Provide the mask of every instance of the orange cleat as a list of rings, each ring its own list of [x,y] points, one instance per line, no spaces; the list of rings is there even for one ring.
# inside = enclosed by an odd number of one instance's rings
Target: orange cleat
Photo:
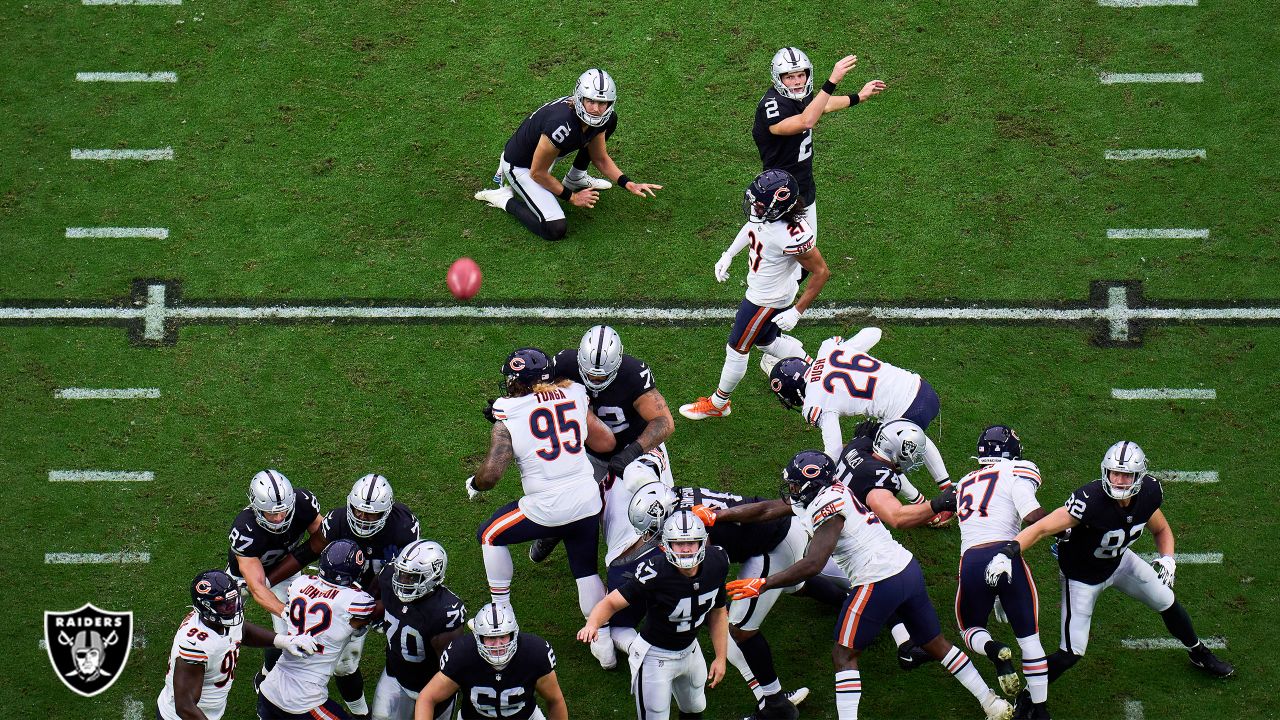
[[[723,417],[731,414],[731,404],[727,402],[723,408],[717,408],[708,397],[701,397],[696,402],[683,405],[679,408],[679,412],[685,417],[692,420],[699,420],[711,417]]]

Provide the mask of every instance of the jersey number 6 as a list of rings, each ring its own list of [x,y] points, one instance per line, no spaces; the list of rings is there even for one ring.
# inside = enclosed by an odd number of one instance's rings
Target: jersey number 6
[[[845,351],[837,350],[830,355],[829,362],[830,367],[841,369],[829,372],[823,380],[823,386],[828,392],[835,393],[835,382],[839,381],[845,385],[847,393],[854,398],[869,400],[873,397],[877,380],[875,376],[869,374],[876,372],[881,366],[880,362],[869,356],[861,354],[856,354],[849,360],[841,359]],[[857,387],[849,373],[842,370],[868,374],[865,384],[862,388]]]

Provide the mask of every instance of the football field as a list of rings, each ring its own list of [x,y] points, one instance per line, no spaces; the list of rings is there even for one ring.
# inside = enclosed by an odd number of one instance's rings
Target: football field
[[[825,338],[874,324],[885,331],[873,354],[924,375],[941,395],[942,421],[930,428],[954,479],[971,469],[974,438],[986,424],[1011,424],[1044,475],[1039,501],[1049,510],[1098,474],[1103,451],[1122,437],[1140,443],[1165,483],[1165,511],[1178,541],[1177,597],[1238,674],[1220,682],[1196,672],[1181,650],[1152,648],[1168,637],[1158,615],[1116,591],[1101,596],[1086,658],[1049,689],[1054,718],[1275,718],[1277,579],[1273,427],[1280,426],[1280,172],[1279,14],[1274,6],[1237,0],[1075,0],[1053,4],[876,0],[861,3],[360,1],[36,0],[0,4],[5,118],[0,125],[0,235],[7,258],[0,279],[2,533],[17,560],[0,568],[0,586],[16,603],[0,624],[13,645],[0,656],[0,715],[44,720],[150,718],[195,573],[226,564],[227,531],[255,471],[273,466],[333,509],[362,474],[381,472],[449,555],[448,586],[474,610],[489,599],[475,528],[521,490],[514,468],[484,501],[469,504],[462,483],[487,451],[490,427],[479,412],[499,390],[501,361],[514,347],[572,348],[592,323],[612,323],[630,354],[646,361],[672,410],[713,390],[747,270],[740,257],[727,284],[715,283],[711,267],[742,224],[741,191],[761,168],[749,131],[775,49],[796,44],[813,58],[818,84],[845,53],[860,57],[839,92],[884,79],[884,94],[820,121],[814,142],[821,248],[833,277],[793,333],[812,352]],[[608,150],[631,179],[665,185],[652,200],[608,189],[593,210],[568,209],[569,236],[550,244],[471,196],[489,185],[503,145],[528,112],[565,93],[589,66],[605,67],[618,82],[619,129]],[[822,438],[777,404],[753,358],[728,418],[694,423],[678,416],[669,445],[676,482],[772,496],[783,463]],[[513,603],[522,628],[551,642],[572,718],[634,717],[625,671],[603,672],[573,635],[582,623],[563,550],[538,567],[516,546]],[[89,604],[134,614],[133,649],[120,679],[104,694],[82,699],[62,685],[41,643],[44,614]],[[937,664],[904,674],[887,634],[862,659],[862,718],[982,717],[974,699]],[[784,687],[813,690],[801,717],[834,718],[830,608],[785,597],[764,624]],[[921,561],[947,637],[959,644],[952,611],[960,532],[955,526],[894,532]],[[1040,590],[1042,641],[1051,653],[1059,641],[1057,567],[1044,542],[1027,553]],[[707,718],[738,718],[752,711],[751,695],[734,669],[708,696]],[[457,257],[474,257],[485,274],[480,295],[463,304],[448,295],[444,272]],[[252,718],[259,649],[245,649],[226,719]],[[370,701],[382,664],[383,635],[371,635],[363,665]],[[247,619],[264,625],[267,614],[248,602]]]

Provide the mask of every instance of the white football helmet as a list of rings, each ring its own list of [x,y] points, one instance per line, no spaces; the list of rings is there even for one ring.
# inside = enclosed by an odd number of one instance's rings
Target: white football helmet
[[[802,100],[812,92],[813,84],[813,67],[807,55],[796,47],[784,47],[776,52],[772,59],[771,68],[772,79],[775,90],[780,94],[793,100]],[[782,80],[781,75],[797,71],[805,71],[808,77],[802,91],[792,92]]]
[[[922,429],[911,421],[900,418],[882,424],[873,442],[875,452],[896,466],[899,472],[905,474],[920,466],[924,460],[927,439]]]
[[[1110,497],[1117,500],[1123,500],[1137,495],[1141,487],[1144,475],[1147,471],[1147,463],[1145,452],[1135,443],[1121,440],[1112,445],[1105,454],[1101,462],[1103,491]],[[1118,472],[1132,475],[1132,481],[1127,487],[1114,485],[1109,472]]]
[[[494,667],[500,669],[506,666],[516,654],[519,629],[512,608],[508,605],[502,605],[491,602],[483,605],[470,623],[480,655]],[[494,645],[486,645],[484,638],[502,638],[509,637],[506,643]]]
[[[636,531],[642,535],[655,535],[661,530],[666,519],[676,508],[678,500],[672,489],[660,482],[650,482],[639,489],[634,495],[628,506],[628,518]]]
[[[352,530],[358,537],[371,537],[385,526],[393,506],[393,492],[389,482],[385,477],[377,474],[368,474],[357,480],[347,498],[348,514],[348,522]],[[376,516],[371,519],[358,517],[357,511],[363,514]]]
[[[606,124],[613,113],[617,95],[616,85],[610,75],[602,69],[596,68],[591,68],[579,76],[574,93],[575,111],[581,121],[592,127],[600,127]],[[583,101],[585,99],[609,103],[608,108],[600,115],[594,115],[586,111]]]
[[[295,492],[289,480],[277,470],[269,469],[258,472],[252,479],[248,493],[251,508],[259,525],[273,533],[284,533],[290,525],[295,511]],[[286,512],[282,520],[274,522],[266,519],[265,514]]]
[[[689,510],[678,510],[669,516],[663,524],[662,537],[662,548],[669,562],[679,568],[690,569],[701,563],[705,557],[708,534],[703,522]],[[677,542],[698,542],[696,551],[680,553],[674,551],[671,546]]]
[[[432,593],[443,582],[447,567],[447,555],[443,547],[434,541],[418,540],[406,546],[395,559],[392,577],[392,585],[396,597],[403,602],[411,602]]]
[[[623,346],[617,331],[606,325],[596,325],[589,329],[581,339],[577,355],[579,368],[584,384],[588,389],[597,394],[607,388],[614,380],[622,363]]]

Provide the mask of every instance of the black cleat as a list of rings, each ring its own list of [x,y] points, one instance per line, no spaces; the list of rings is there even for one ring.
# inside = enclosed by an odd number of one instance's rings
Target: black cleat
[[[1049,712],[1047,709],[1047,703],[1032,704],[1031,712],[1029,716],[1028,716],[1030,720],[1051,720]]]
[[[795,704],[791,702],[788,695],[781,693],[776,693],[763,698],[761,705],[755,712],[743,720],[798,720],[799,712]]]
[[[1013,720],[1028,720],[1032,717],[1031,715],[1033,704],[1028,690],[1024,689],[1017,696],[1015,702]]]
[[[1229,677],[1235,673],[1235,669],[1233,665],[1219,658],[1201,642],[1194,648],[1189,651],[1190,660],[1192,664],[1210,676],[1221,678]]]
[[[534,541],[529,548],[528,554],[531,561],[537,563],[542,563],[550,556],[560,541],[560,538],[542,538]]]
[[[906,671],[913,670],[925,664],[933,659],[921,648],[908,641],[898,646],[898,661],[901,668]]]
[[[1018,694],[1021,685],[1021,681],[1012,662],[1012,653],[1009,647],[992,639],[986,646],[986,654],[994,664],[996,669],[998,682],[1003,693],[1008,697],[1013,697]]]

